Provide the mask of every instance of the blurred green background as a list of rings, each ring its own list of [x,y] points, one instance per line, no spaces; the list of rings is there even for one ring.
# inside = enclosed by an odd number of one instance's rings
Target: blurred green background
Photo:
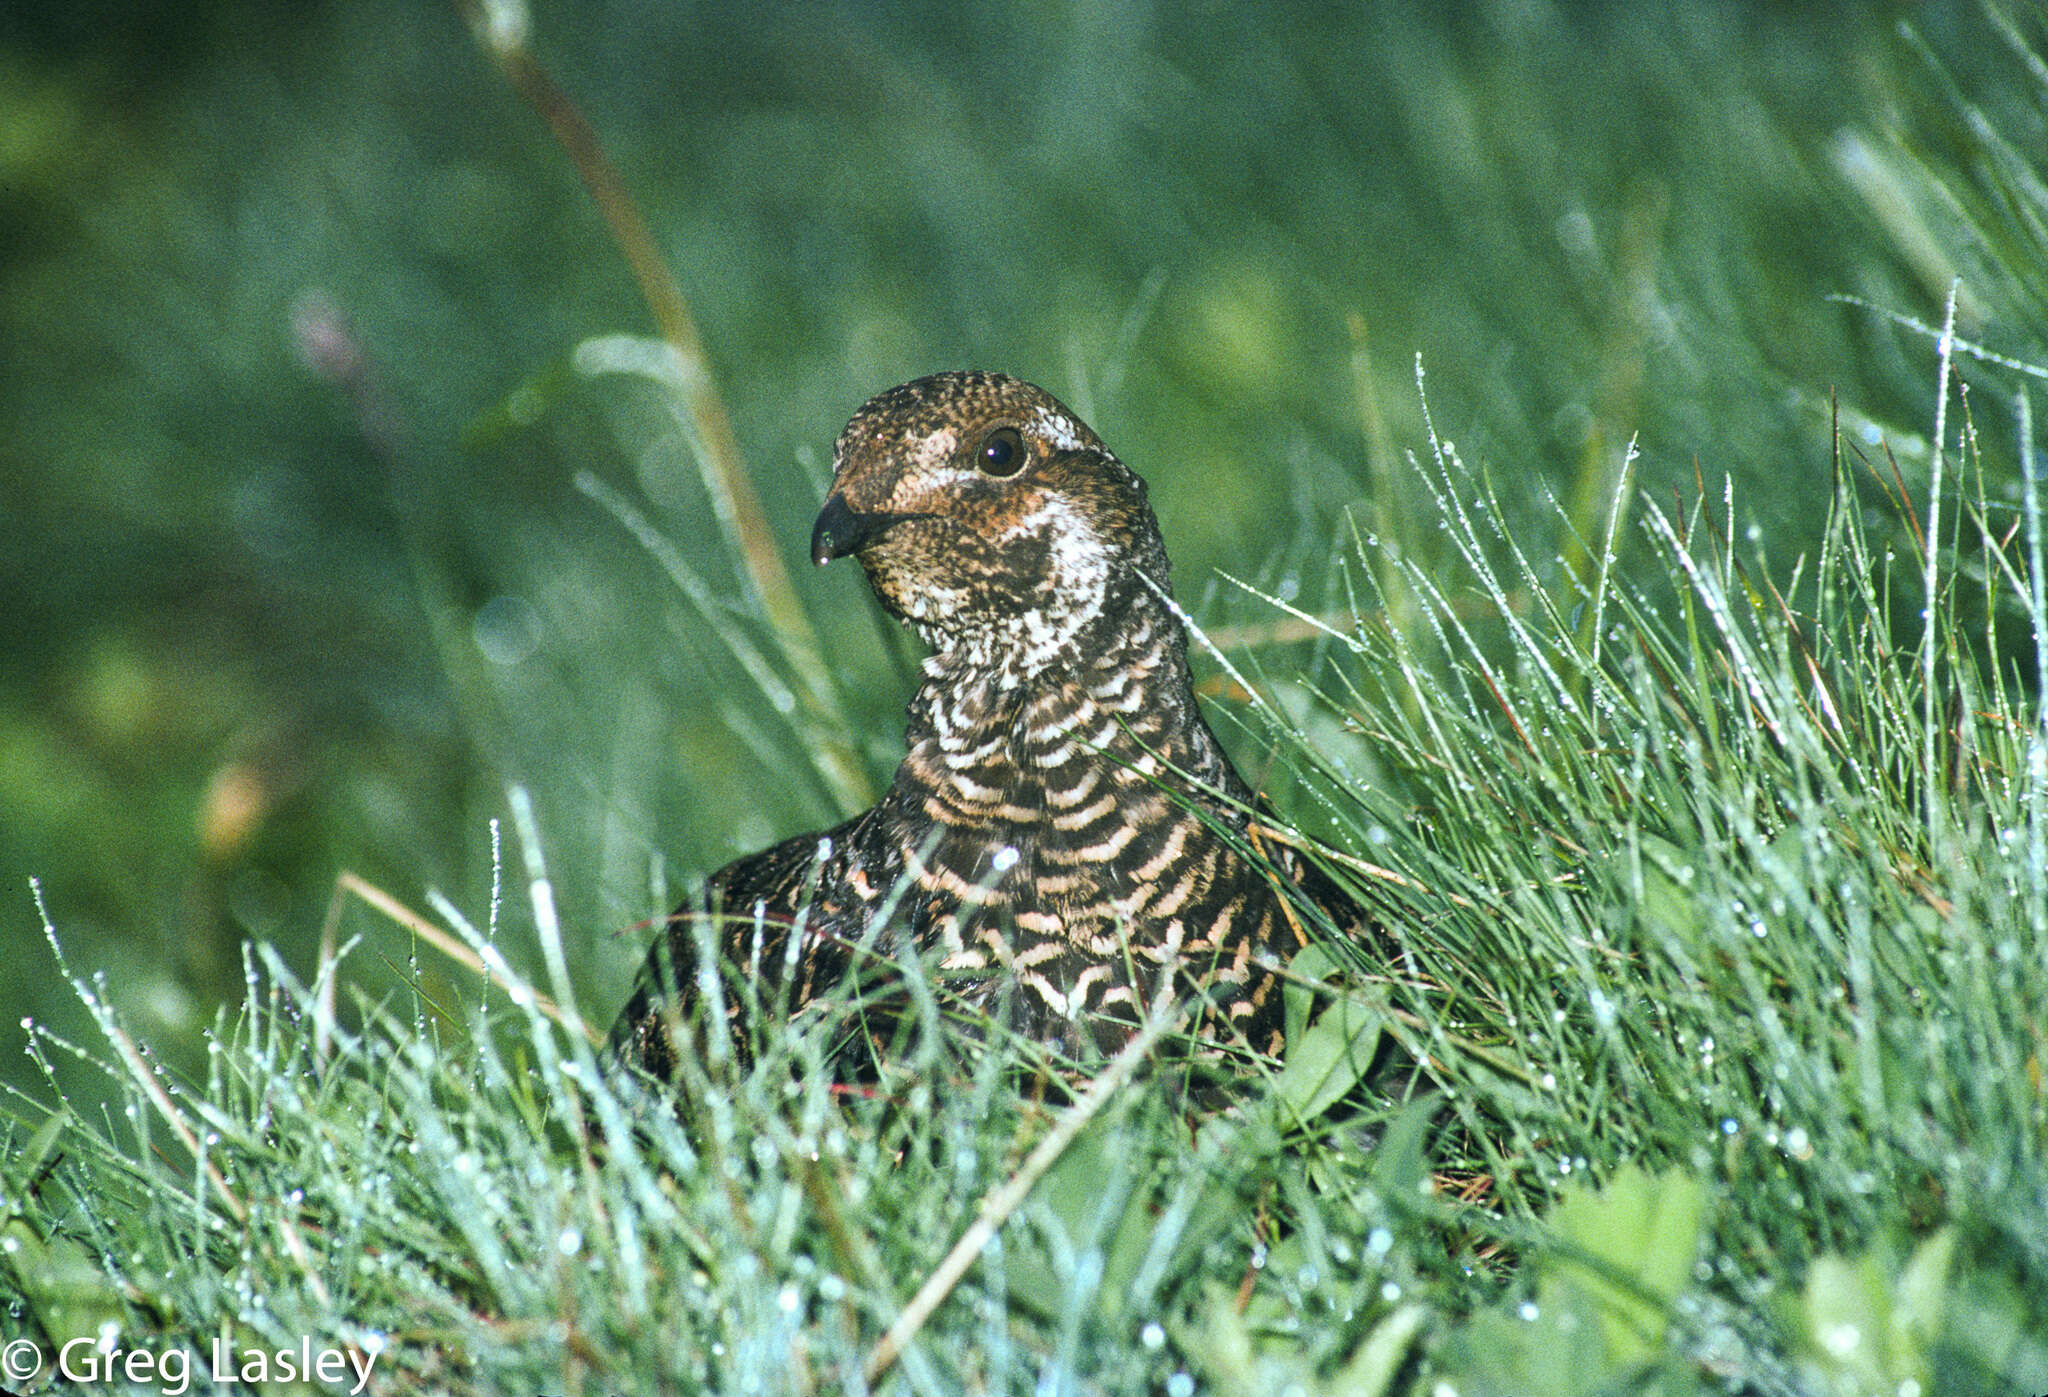
[[[1831,392],[1854,424],[1883,427],[1910,473],[1933,395],[1932,348],[1831,292],[1938,320],[1950,277],[1974,266],[1927,177],[1964,93],[2020,143],[2043,140],[2039,87],[1978,7],[1893,4],[1562,5],[1500,0],[1463,5],[542,4],[530,46],[601,132],[691,299],[771,520],[880,778],[898,750],[907,645],[883,636],[856,569],[801,565],[834,434],[866,395],[920,372],[973,364],[1030,376],[1072,402],[1152,484],[1186,601],[1205,621],[1254,624],[1272,613],[1215,581],[1218,567],[1316,607],[1328,604],[1341,513],[1368,501],[1391,542],[1430,557],[1434,507],[1398,459],[1425,446],[1413,366],[1422,355],[1436,428],[1500,481],[1525,543],[1598,517],[1624,442],[1641,439],[1641,488],[1665,500],[1734,477],[1740,514],[1787,564],[1820,526]],[[306,975],[337,871],[351,869],[415,906],[435,886],[483,921],[506,782],[533,788],[588,1012],[608,1017],[675,882],[838,812],[777,714],[650,552],[573,481],[585,469],[632,499],[755,637],[763,630],[661,397],[632,379],[579,377],[570,356],[586,336],[650,330],[647,312],[571,164],[445,5],[382,0],[61,5],[14,2],[0,16],[0,935],[15,970],[0,987],[0,1077],[25,1080],[20,1017],[86,1031],[44,941],[27,879],[37,877],[74,969],[104,974],[137,1034],[188,1062],[216,1005],[241,994],[243,939],[268,938]],[[380,1000],[468,983],[360,910],[348,983]],[[2031,348],[1986,284],[1966,285],[1964,329],[2018,353]],[[515,962],[536,965],[515,881],[502,934]]]

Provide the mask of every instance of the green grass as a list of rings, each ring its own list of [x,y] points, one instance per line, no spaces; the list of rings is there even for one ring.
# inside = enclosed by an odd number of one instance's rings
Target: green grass
[[[1785,568],[1728,539],[1718,493],[1675,515],[1644,501],[1615,526],[1661,564],[1661,579],[1557,588],[1493,522],[1496,498],[1453,453],[1435,442],[1417,467],[1466,563],[1453,586],[1399,565],[1419,624],[1397,638],[1367,581],[1390,571],[1361,531],[1344,553],[1358,608],[1333,626],[1320,736],[1262,697],[1244,712],[1273,728],[1337,869],[1395,928],[1403,958],[1333,982],[1341,1001],[1224,1115],[1191,1118],[1167,1072],[1118,1080],[875,1384],[884,1391],[2016,1392],[2048,1371],[2048,1100],[2041,1083],[2048,982],[2048,770],[2034,677],[1979,662],[2009,628],[2040,636],[2038,484],[2016,521],[1972,491],[1947,494],[1935,559],[1875,555],[1853,498],[1857,477],[1890,468],[1841,444],[1825,546]],[[826,1067],[832,1025],[771,1030],[756,1064],[709,1063],[689,1084],[684,1118],[619,1099],[525,979],[360,1002],[359,1028],[337,1028],[327,998],[363,971],[345,947],[311,987],[253,947],[246,1000],[209,1034],[205,1077],[189,1081],[150,1062],[89,979],[77,983],[102,1032],[97,1045],[37,1036],[38,1061],[75,1053],[102,1072],[112,1107],[51,1115],[18,1098],[6,1153],[8,1329],[50,1347],[105,1326],[120,1347],[357,1345],[397,1391],[860,1391],[877,1341],[1035,1144],[1079,1106],[1033,1099],[1027,1045],[976,1046],[934,1007],[873,1093],[836,1090]],[[1427,1069],[1370,1150],[1342,1090],[1381,1031]],[[570,1016],[576,1001],[527,802],[517,832],[552,993]],[[487,960],[517,897],[465,913],[441,898],[435,912]],[[1931,576],[1924,643],[1894,610]],[[1967,448],[1946,476],[1979,479],[1986,463]],[[1316,969],[1358,959],[1331,946]]]
[[[242,950],[243,992],[181,1058],[132,1025],[148,1013],[76,950],[62,898],[35,907],[83,1012],[27,1035],[35,1076],[11,1088],[0,1125],[0,1347],[84,1339],[158,1356],[298,1346],[374,1354],[379,1392],[2015,1393],[2048,1389],[2048,579],[2030,390],[2048,373],[2021,329],[2041,322],[2041,164],[2024,109],[1978,105],[1957,69],[1910,40],[1894,143],[1836,151],[1937,299],[1955,293],[1970,336],[2007,352],[2002,365],[1870,317],[1869,358],[1910,364],[1911,406],[1831,401],[1826,383],[1794,376],[1805,438],[1773,433],[1782,398],[1745,404],[1759,361],[1785,365],[1769,293],[1713,322],[1691,378],[1656,351],[1663,294],[1735,295],[1699,244],[1731,234],[1705,223],[1662,233],[1657,189],[1598,207],[1613,263],[1580,279],[1585,304],[1522,309],[1565,349],[1523,376],[1427,353],[1428,396],[1381,325],[1276,348],[1304,323],[1346,324],[1239,247],[1074,351],[1080,388],[1160,372],[1134,345],[1155,315],[1186,331],[1150,400],[1182,408],[1230,389],[1302,493],[1370,485],[1370,502],[1319,525],[1314,500],[1241,585],[1183,568],[1179,588],[1202,622],[1211,713],[1297,827],[1394,933],[1392,965],[1325,941],[1299,962],[1285,1061],[1194,1110],[1175,1073],[1126,1063],[1077,1100],[1035,1090],[1030,1044],[980,1040],[929,1000],[872,1091],[841,1089],[826,1070],[835,1024],[770,1027],[754,1062],[703,1063],[679,1113],[620,1098],[574,1025],[609,1015],[601,927],[671,900],[651,813],[631,801],[672,761],[697,772],[636,670],[677,662],[600,636],[682,633],[726,677],[709,711],[783,781],[761,811],[700,799],[693,820],[744,825],[839,804],[893,758],[868,679],[792,654],[770,598],[726,596],[749,538],[678,523],[699,489],[654,466],[623,490],[603,470],[547,538],[484,531],[492,503],[411,521],[452,685],[506,768],[527,773],[473,840],[491,880],[448,879],[460,855],[422,847],[402,889],[456,886],[418,899],[463,959],[401,915],[345,900],[337,947],[297,960],[260,940]],[[1385,35],[1415,160],[1446,179],[1489,157],[1471,186],[1527,198],[1556,128],[1553,91],[1492,87],[1549,115],[1531,124],[1514,100],[1456,113],[1413,32]],[[560,334],[554,362],[475,428],[493,467],[516,465],[538,401],[573,443],[576,373],[630,347]],[[596,381],[636,460],[679,462],[704,418],[657,372]],[[1728,114],[1675,107],[1754,166],[1727,187],[1768,209],[1793,146]],[[1504,395],[1457,448],[1430,421],[1447,384]],[[525,591],[459,578],[449,539],[479,530]],[[663,578],[660,622],[629,624],[606,569]],[[1380,1101],[1361,1065],[1376,1047],[1422,1065],[1413,1089]],[[1683,66],[1623,25],[1658,92],[1688,91]],[[816,620],[828,655],[874,648],[864,619]],[[541,669],[489,657],[539,634],[567,636]],[[1318,445],[1335,397],[1363,449]],[[1309,393],[1283,370],[1318,363],[1349,394]],[[1625,449],[1632,413],[1656,422],[1657,460]],[[1177,439],[1135,408],[1118,411],[1156,450]],[[1473,288],[1523,263],[1466,256]],[[731,757],[704,755],[699,793],[721,789]],[[1493,323],[1454,305],[1429,334]],[[1592,418],[1577,423],[1542,385],[1555,378]],[[1891,306],[1882,277],[1832,283]]]

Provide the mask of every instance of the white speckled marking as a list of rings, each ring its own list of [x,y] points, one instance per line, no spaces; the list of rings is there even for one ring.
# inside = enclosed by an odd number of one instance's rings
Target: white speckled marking
[[[1049,408],[1041,407],[1035,410],[1032,417],[1038,435],[1062,450],[1079,451],[1083,445],[1079,429],[1072,419]]]

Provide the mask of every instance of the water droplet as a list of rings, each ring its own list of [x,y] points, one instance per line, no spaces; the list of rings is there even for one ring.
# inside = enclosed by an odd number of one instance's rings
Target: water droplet
[[[528,658],[538,649],[542,636],[543,624],[537,610],[522,597],[507,594],[492,597],[478,611],[472,621],[472,638],[478,649],[490,663],[505,667],[514,666]]]
[[[1141,1344],[1148,1350],[1157,1350],[1163,1346],[1166,1336],[1163,1327],[1155,1320],[1144,1325],[1140,1333]]]
[[[1605,993],[1597,988],[1593,988],[1589,993],[1589,1003],[1596,1023],[1603,1028],[1613,1026],[1617,1013],[1614,1004]]]
[[[1518,1312],[1523,1321],[1534,1322],[1539,1316],[1539,1308],[1533,1301],[1524,1301],[1520,1306]]]
[[[563,1256],[573,1256],[582,1248],[584,1238],[579,1229],[573,1226],[564,1227],[557,1240],[557,1249]]]

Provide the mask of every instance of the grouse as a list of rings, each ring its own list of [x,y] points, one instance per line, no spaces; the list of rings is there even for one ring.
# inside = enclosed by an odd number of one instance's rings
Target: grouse
[[[884,391],[858,410],[834,446],[834,480],[811,539],[814,564],[857,556],[882,606],[915,628],[931,650],[908,710],[907,753],[877,805],[828,831],[801,835],[723,867],[668,920],[611,1035],[617,1058],[669,1079],[703,990],[699,946],[716,948],[727,983],[745,976],[757,1004],[801,1006],[838,988],[854,968],[915,950],[948,1006],[1003,1016],[1016,1031],[1070,1054],[1111,1049],[1132,1034],[1163,992],[1203,1003],[1195,1031],[1209,1041],[1277,1052],[1284,1024],[1277,970],[1305,942],[1301,908],[1318,904],[1335,924],[1360,926],[1362,915],[1320,870],[1260,838],[1257,799],[1232,766],[1194,701],[1181,616],[1168,597],[1168,563],[1144,484],[1078,417],[1040,387],[997,373],[949,371]]]

